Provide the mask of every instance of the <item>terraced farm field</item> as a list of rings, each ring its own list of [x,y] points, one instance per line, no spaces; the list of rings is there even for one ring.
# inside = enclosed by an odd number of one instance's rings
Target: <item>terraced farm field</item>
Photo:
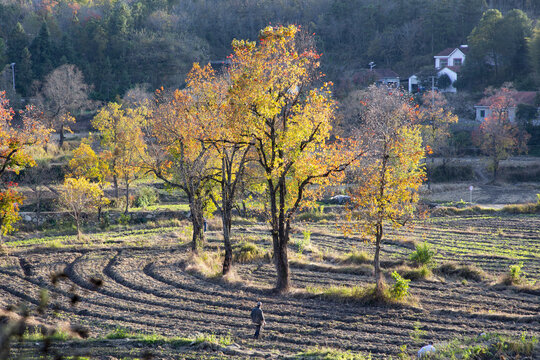
[[[537,285],[524,288],[497,285],[499,277],[508,272],[508,266],[522,261],[528,278],[532,281],[540,279],[540,217],[536,216],[496,216],[439,217],[417,224],[413,229],[391,234],[383,252],[383,263],[388,274],[406,262],[412,250],[410,240],[427,241],[437,250],[438,265],[453,262],[479,266],[487,272],[488,277],[480,281],[440,275],[430,279],[410,282],[410,293],[418,299],[418,306],[390,307],[338,302],[324,299],[305,291],[306,287],[325,287],[335,285],[367,285],[373,281],[369,266],[344,266],[334,260],[355,248],[370,251],[370,245],[360,240],[341,236],[337,224],[302,223],[293,236],[302,239],[302,228],[311,230],[312,250],[298,255],[294,246],[290,248],[292,280],[295,289],[289,295],[278,296],[271,293],[274,277],[274,266],[265,260],[237,265],[237,272],[242,281],[234,284],[222,282],[188,271],[189,246],[178,239],[179,228],[125,230],[89,235],[90,245],[75,244],[58,246],[58,238],[45,238],[38,242],[30,238],[13,243],[9,256],[0,258],[0,305],[4,307],[23,301],[37,307],[40,288],[48,289],[59,317],[89,327],[91,340],[61,343],[54,346],[66,348],[70,354],[90,356],[94,358],[132,358],[150,352],[157,358],[243,358],[288,357],[314,347],[325,347],[369,354],[378,359],[400,354],[400,346],[406,345],[410,354],[426,343],[438,343],[462,336],[475,336],[484,332],[518,335],[525,333],[540,337],[540,291]],[[193,335],[199,333],[229,336],[235,344],[228,351],[140,343],[135,340],[106,340],[105,335],[121,327],[138,334],[157,334],[169,337]],[[235,226],[236,235],[270,249],[270,239],[264,224]],[[252,340],[254,328],[249,321],[250,310],[258,300],[262,301],[267,323],[261,340]],[[208,249],[220,247],[219,232],[208,232]],[[64,273],[68,277],[56,286],[50,284],[51,273]],[[74,307],[69,304],[74,291],[82,299]],[[103,286],[96,288],[91,279],[103,279]],[[31,345],[24,345],[22,350],[33,351]]]

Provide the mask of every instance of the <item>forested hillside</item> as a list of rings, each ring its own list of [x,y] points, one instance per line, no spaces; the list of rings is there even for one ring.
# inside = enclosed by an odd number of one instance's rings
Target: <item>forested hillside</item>
[[[323,53],[322,68],[337,85],[347,71],[366,67],[371,60],[380,68],[391,68],[404,77],[432,66],[433,55],[446,48],[472,42],[478,46],[477,58],[482,60],[492,43],[500,45],[505,53],[501,55],[502,66],[493,77],[477,66],[469,68],[469,84],[494,85],[510,80],[515,81],[520,88],[530,88],[536,85],[529,74],[540,69],[537,57],[528,57],[526,38],[533,35],[534,20],[540,13],[540,3],[532,0],[509,1],[461,0],[258,0],[146,0],[124,1],[54,0],[20,1],[4,0],[0,7],[0,62],[4,71],[0,86],[8,90],[12,84],[10,63],[14,63],[17,93],[24,97],[33,96],[39,89],[39,82],[54,69],[63,64],[74,64],[82,70],[86,82],[93,85],[93,99],[112,100],[137,84],[144,84],[149,91],[159,87],[182,87],[184,77],[194,61],[204,62],[224,59],[230,52],[230,44],[233,39],[254,39],[259,29],[269,24],[299,23],[308,34],[314,33],[318,51]],[[493,17],[487,30],[471,34],[489,7],[499,8],[506,23],[500,36],[516,46],[509,46],[488,30],[494,23]],[[540,44],[538,32],[531,43],[531,53],[539,52]],[[475,76],[481,76],[483,81],[475,81]],[[510,12],[514,7],[522,11]]]

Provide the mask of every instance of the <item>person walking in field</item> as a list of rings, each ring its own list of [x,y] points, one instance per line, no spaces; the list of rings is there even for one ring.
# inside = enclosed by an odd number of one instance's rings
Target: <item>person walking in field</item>
[[[260,335],[260,332],[262,328],[266,323],[265,322],[264,315],[262,309],[261,310],[262,303],[259,301],[256,306],[252,309],[251,313],[251,317],[252,321],[256,326],[256,330],[254,336],[255,339],[258,339]]]

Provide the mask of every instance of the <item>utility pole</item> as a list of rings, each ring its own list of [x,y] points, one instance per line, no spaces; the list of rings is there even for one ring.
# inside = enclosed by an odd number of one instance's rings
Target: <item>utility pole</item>
[[[11,63],[12,73],[13,90],[14,92],[16,91],[15,88],[15,74],[14,69],[15,63]]]
[[[432,106],[434,109],[434,84],[435,76],[430,76],[430,77],[432,81],[432,90],[431,88],[432,96]]]

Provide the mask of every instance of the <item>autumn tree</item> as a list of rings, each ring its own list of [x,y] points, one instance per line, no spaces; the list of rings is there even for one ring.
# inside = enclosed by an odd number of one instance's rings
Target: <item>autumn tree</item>
[[[310,47],[302,47],[297,36],[299,28],[293,25],[285,27],[267,27],[260,31],[259,43],[233,40],[232,66],[230,72],[232,85],[230,92],[236,103],[244,107],[242,120],[247,122],[257,159],[264,176],[273,244],[274,261],[277,273],[276,292],[287,292],[290,287],[290,276],[287,249],[290,236],[291,222],[298,209],[306,203],[313,191],[322,187],[310,185],[326,183],[331,176],[343,170],[350,160],[342,151],[334,151],[328,144],[334,118],[335,104],[331,97],[330,84],[325,83],[316,88],[315,83],[319,76],[319,55]]]
[[[214,204],[221,215],[223,230],[224,246],[225,252],[222,270],[223,276],[230,272],[233,262],[233,257],[231,240],[232,212],[239,192],[244,184],[247,163],[254,157],[250,156],[252,149],[252,140],[248,127],[248,122],[238,120],[244,117],[244,106],[238,106],[237,98],[227,93],[230,78],[226,76],[216,76],[212,74],[205,80],[209,81],[206,92],[213,92],[218,106],[212,121],[212,129],[208,129],[203,141],[210,145],[216,156],[217,161],[213,162],[210,171],[212,180],[218,184],[209,195]]]
[[[488,116],[484,119],[474,137],[475,143],[490,160],[490,168],[493,173],[493,181],[495,182],[497,178],[500,161],[508,158],[510,155],[527,151],[527,143],[529,136],[527,133],[519,130],[518,126],[510,121],[510,112],[515,111],[516,105],[515,97],[516,93],[508,84],[498,90],[488,89],[485,93],[489,96],[481,101],[482,103],[489,104],[489,109]]]
[[[421,99],[421,104],[417,112],[418,120],[421,125],[421,130],[424,146],[428,149],[427,154],[431,159],[432,167],[433,165],[435,156],[443,156],[448,153],[448,146],[450,135],[449,128],[451,124],[457,123],[458,117],[452,113],[447,101],[443,94],[438,92],[431,91],[424,93]],[[428,187],[430,187],[429,167],[426,166],[428,183]]]
[[[93,183],[83,177],[71,178],[69,177],[65,179],[60,195],[59,202],[75,220],[77,229],[77,237],[80,242],[81,238],[81,230],[82,216],[84,212],[95,209],[99,206],[103,205],[104,201],[104,197],[103,190],[99,188],[98,184]]]
[[[212,132],[215,117],[217,116],[222,97],[203,84],[211,85],[208,81],[214,76],[210,65],[203,68],[195,65],[188,75],[186,81],[187,85],[185,89],[176,91],[171,95],[158,91],[156,105],[146,124],[147,155],[144,167],[171,187],[183,190],[188,198],[190,210],[190,219],[193,225],[192,244],[192,250],[195,254],[202,249],[204,242],[204,213],[210,201],[209,192],[212,185],[210,168],[216,157],[213,147],[203,140]]]
[[[352,205],[349,215],[351,223],[347,231],[358,232],[375,243],[374,268],[377,296],[383,296],[385,286],[380,264],[380,254],[386,226],[397,228],[404,226],[415,216],[416,206],[418,199],[418,190],[424,179],[424,167],[422,163],[424,156],[420,126],[415,123],[415,108],[407,94],[400,90],[371,86],[365,92],[362,100],[363,110],[355,135],[364,139],[367,153],[360,163],[356,187],[351,191]]]
[[[30,155],[28,151],[30,147],[44,143],[48,138],[50,131],[47,129],[32,116],[34,112],[32,108],[27,108],[25,112],[21,113],[22,121],[22,127],[16,127],[12,125],[14,113],[5,97],[5,92],[0,92],[0,236],[8,233],[14,230],[13,223],[19,220],[18,212],[19,206],[22,202],[22,197],[16,190],[14,184],[6,180],[6,174],[12,172],[18,174],[22,169],[36,165],[35,161]]]
[[[108,159],[103,155],[108,155],[108,152],[98,154],[92,149],[91,145],[92,138],[83,140],[78,148],[73,151],[73,158],[69,161],[70,175],[68,176],[76,178],[83,177],[94,183],[98,184],[99,188],[103,191],[109,184],[107,180],[111,172],[110,172]],[[98,214],[98,221],[101,221],[101,215],[102,205],[109,201],[104,196],[99,203],[97,208]]]
[[[75,65],[65,64],[54,70],[46,76],[41,90],[37,96],[37,105],[44,111],[47,121],[47,126],[54,129],[59,135],[59,145],[63,146],[65,135],[65,131],[70,131],[69,124],[75,123],[74,113],[90,105],[88,98],[89,86],[85,84],[83,74]]]
[[[93,127],[100,131],[101,145],[105,151],[103,155],[109,162],[108,166],[112,174],[115,191],[115,197],[118,198],[119,181],[123,181],[125,188],[125,213],[127,214],[129,210],[129,197],[130,185],[135,179],[143,174],[141,167],[140,160],[146,149],[146,145],[143,136],[142,127],[147,114],[147,108],[144,106],[124,109],[121,104],[114,103],[110,103],[101,109],[92,121]]]

